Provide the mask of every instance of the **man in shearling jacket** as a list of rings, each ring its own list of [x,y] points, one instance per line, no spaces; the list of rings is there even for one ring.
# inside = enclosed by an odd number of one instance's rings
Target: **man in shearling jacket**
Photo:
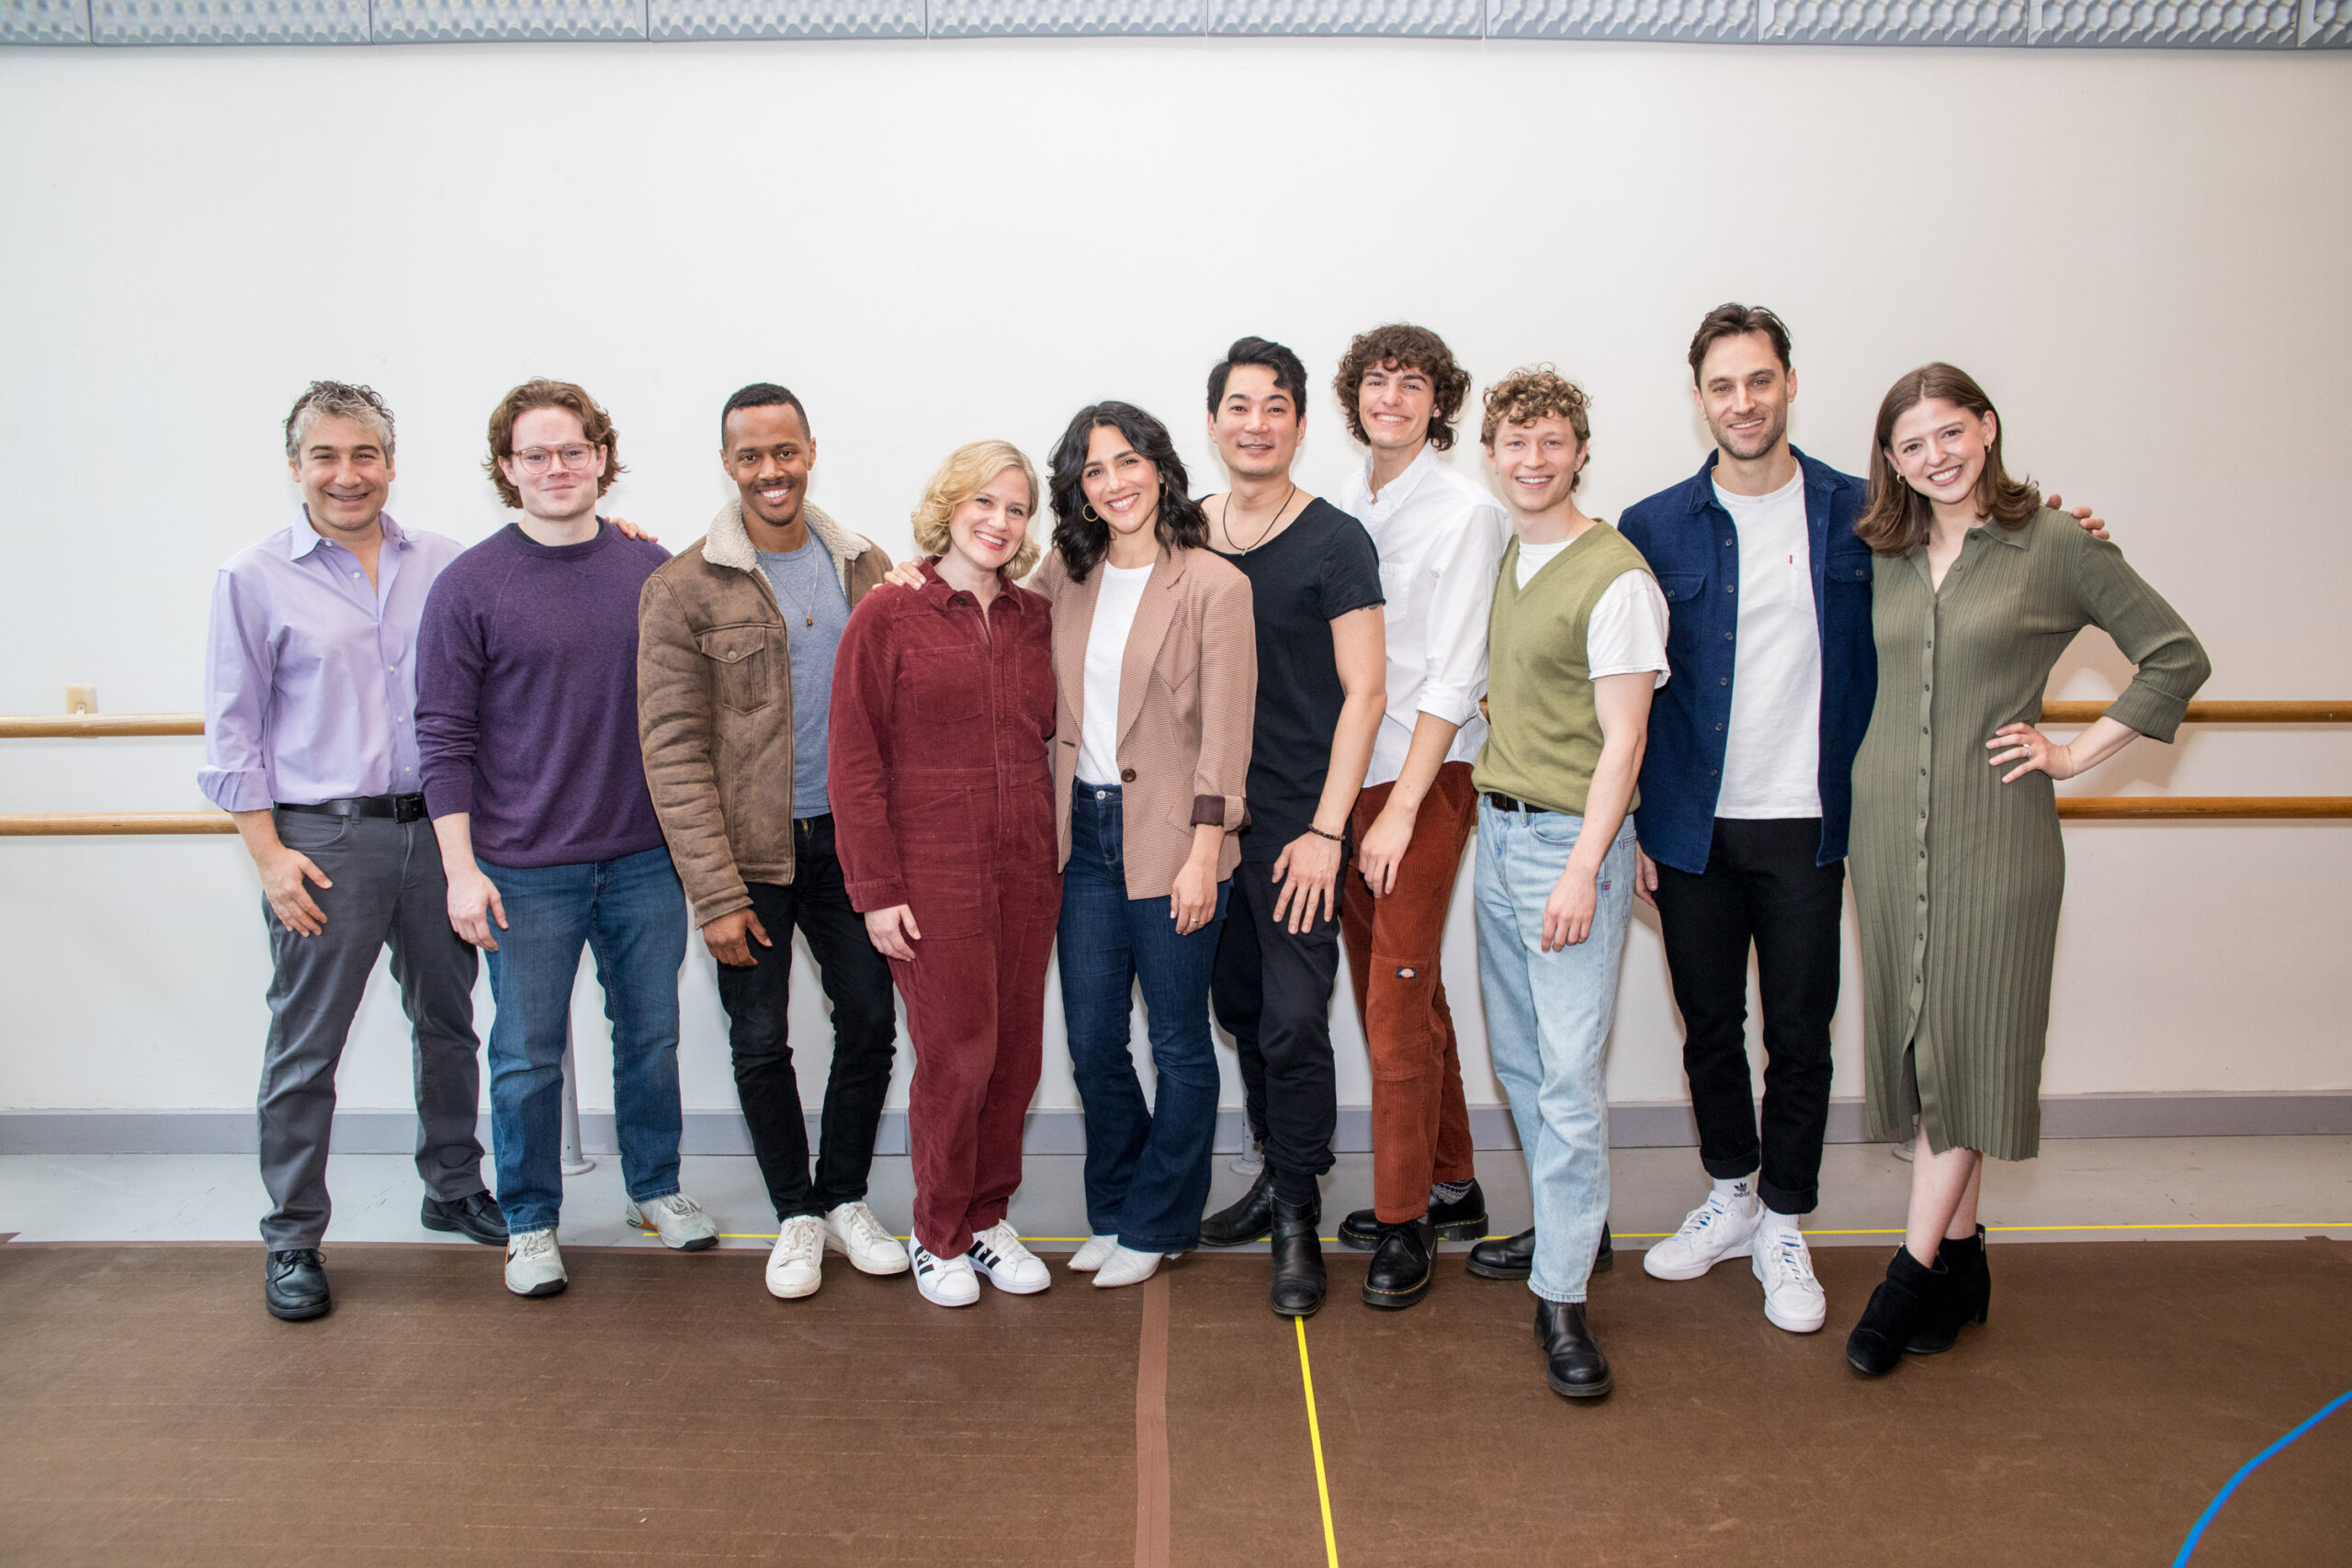
[[[905,1272],[909,1258],[864,1201],[894,1053],[896,1027],[891,976],[846,895],[826,793],[827,725],[834,652],[852,607],[892,564],[883,549],[842,527],[806,500],[816,448],[800,400],[783,387],[763,382],[739,389],[722,408],[722,463],[741,493],[716,515],[707,536],[653,573],[640,597],[639,726],[646,773],[661,823],[717,971],[741,1101],[781,1230],[764,1275],[769,1292],[787,1300],[815,1292],[828,1246],[869,1275]],[[833,1010],[834,1046],[813,1174],[786,1027],[791,933],[796,924],[808,940]]]

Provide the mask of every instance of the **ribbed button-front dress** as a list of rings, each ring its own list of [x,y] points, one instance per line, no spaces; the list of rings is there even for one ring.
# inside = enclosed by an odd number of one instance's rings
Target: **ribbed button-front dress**
[[[2120,549],[2085,532],[2073,517],[2046,508],[2020,529],[1973,528],[1938,590],[1923,547],[1876,560],[1872,603],[1879,682],[1871,724],[1854,766],[1854,829],[1850,852],[1863,963],[1868,1117],[1874,1138],[1906,1137],[1916,1113],[1932,1151],[1966,1146],[2006,1160],[2033,1157],[2040,1139],[2039,1093],[2065,861],[2052,779],[2037,771],[2006,785],[1984,744],[2003,724],[2038,721],[2050,670],[2086,624],[2105,629],[2138,672],[2107,714],[2142,734],[2169,742],[2211,666],[2191,629],[2124,561]]]

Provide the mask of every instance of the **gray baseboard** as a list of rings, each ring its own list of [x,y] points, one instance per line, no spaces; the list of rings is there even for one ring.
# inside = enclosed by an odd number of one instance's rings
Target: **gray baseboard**
[[[2048,1138],[2320,1135],[2352,1135],[2352,1092],[2066,1095],[2043,1100],[2043,1134]],[[58,1110],[0,1111],[0,1155],[251,1153],[256,1148],[254,1114],[251,1110],[156,1111]],[[1687,1101],[1623,1103],[1611,1106],[1611,1142],[1614,1147],[1684,1147],[1697,1145],[1695,1125]],[[336,1112],[334,1147],[350,1154],[406,1154],[413,1149],[416,1121],[409,1111],[348,1110]],[[681,1148],[694,1155],[748,1155],[752,1151],[741,1115],[729,1110],[687,1111]],[[1076,1110],[1034,1111],[1028,1117],[1023,1147],[1036,1154],[1079,1154],[1084,1150],[1082,1119]],[[1518,1140],[1507,1108],[1487,1106],[1469,1110],[1474,1144],[1480,1149],[1517,1149]],[[1333,1148],[1358,1154],[1371,1148],[1371,1116],[1367,1107],[1341,1107]],[[1832,1102],[1826,1136],[1829,1143],[1867,1143],[1860,1100]],[[611,1153],[616,1148],[611,1113],[584,1113],[581,1133],[589,1153]],[[884,1114],[876,1153],[903,1156],[907,1148],[905,1113],[893,1110]],[[1216,1146],[1222,1152],[1239,1152],[1247,1136],[1240,1111],[1221,1111]],[[491,1131],[484,1116],[480,1134],[487,1147]],[[814,1142],[818,1119],[809,1116],[809,1135]]]

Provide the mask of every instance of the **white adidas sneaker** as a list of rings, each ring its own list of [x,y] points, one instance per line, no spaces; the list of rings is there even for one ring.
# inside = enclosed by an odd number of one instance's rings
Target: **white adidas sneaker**
[[[1759,1226],[1752,1245],[1752,1270],[1764,1290],[1766,1316],[1774,1325],[1792,1334],[1807,1334],[1820,1331],[1826,1320],[1826,1296],[1811,1267],[1809,1250],[1799,1228],[1789,1226]]]
[[[823,1216],[822,1227],[824,1247],[845,1255],[855,1269],[867,1275],[888,1276],[906,1272],[910,1265],[906,1248],[882,1226],[865,1201],[854,1201],[836,1206]]]
[[[978,1301],[978,1282],[970,1260],[965,1257],[941,1258],[915,1241],[910,1243],[910,1267],[920,1293],[925,1300],[942,1307],[967,1307]]]
[[[1644,1270],[1653,1277],[1672,1281],[1699,1278],[1725,1258],[1748,1254],[1764,1212],[1761,1202],[1750,1188],[1727,1203],[1713,1190],[1699,1207],[1690,1212],[1674,1235],[1644,1254]]]
[[[1047,1267],[1023,1244],[1016,1231],[1005,1220],[977,1235],[967,1256],[975,1269],[998,1291],[1014,1294],[1031,1294],[1046,1291],[1051,1281]]]

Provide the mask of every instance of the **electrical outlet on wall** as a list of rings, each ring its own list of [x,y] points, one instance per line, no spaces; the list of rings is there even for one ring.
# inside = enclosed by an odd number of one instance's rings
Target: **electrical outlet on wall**
[[[95,684],[69,684],[66,689],[66,713],[71,714],[96,714],[97,710]]]

